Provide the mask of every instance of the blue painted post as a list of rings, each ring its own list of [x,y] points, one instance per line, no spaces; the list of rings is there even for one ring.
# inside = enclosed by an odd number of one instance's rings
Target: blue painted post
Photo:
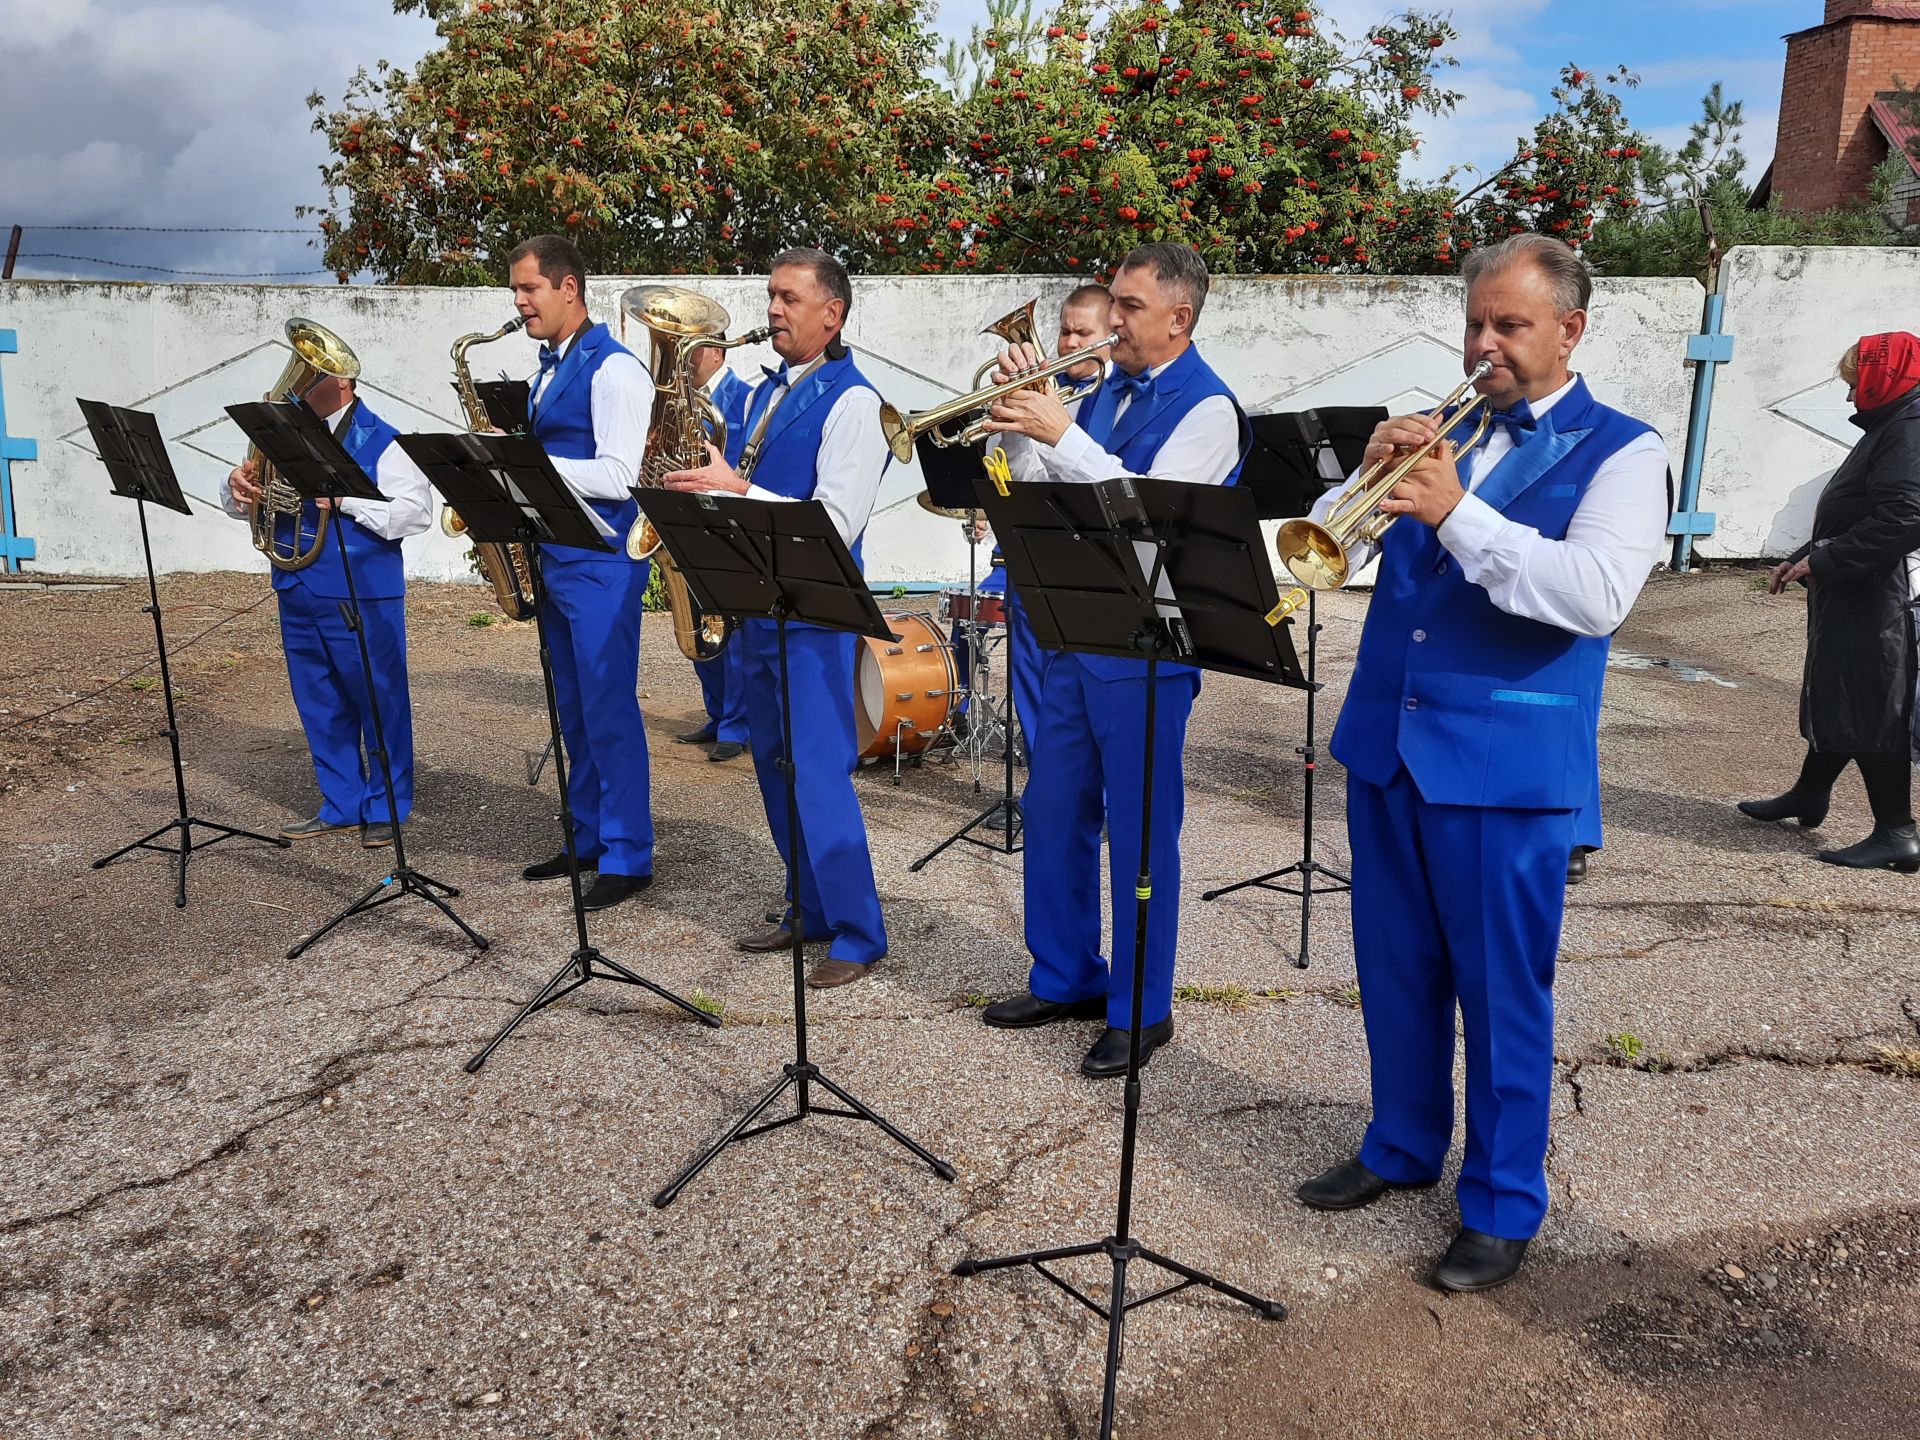
[[[36,558],[36,542],[16,534],[11,468],[12,461],[31,461],[37,459],[37,446],[35,440],[11,436],[7,433],[4,398],[4,381],[0,378],[0,559],[7,573],[18,573],[21,562]],[[16,331],[0,328],[0,354],[17,353],[18,348]]]
[[[1713,533],[1716,515],[1697,511],[1717,366],[1729,362],[1734,352],[1734,337],[1721,333],[1725,297],[1716,292],[1707,295],[1701,333],[1688,338],[1686,358],[1696,364],[1689,428],[1676,512],[1670,521],[1667,533],[1674,538],[1671,567],[1682,574],[1690,570],[1693,539]]]

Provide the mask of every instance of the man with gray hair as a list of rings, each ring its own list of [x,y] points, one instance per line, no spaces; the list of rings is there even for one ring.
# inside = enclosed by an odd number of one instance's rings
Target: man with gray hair
[[[1070,1019],[1104,1019],[1106,1028],[1082,1061],[1082,1073],[1104,1079],[1126,1074],[1135,958],[1131,894],[1140,853],[1141,769],[1147,698],[1146,662],[1043,650],[1036,715],[1021,715],[1030,740],[1029,780],[1024,794],[1026,938],[1032,957],[1028,991],[984,1008],[982,1019],[991,1027],[1024,1028]],[[1251,439],[1246,419],[1228,387],[1201,358],[1191,339],[1209,287],[1205,264],[1191,247],[1160,242],[1138,247],[1122,261],[1111,282],[1107,326],[1116,336],[1108,380],[1070,415],[1050,386],[1019,390],[994,405],[989,429],[999,432],[1015,479],[1095,482],[1133,474],[1215,485],[1235,482]],[[1157,668],[1150,859],[1155,885],[1148,916],[1141,1040],[1141,1063],[1172,1036],[1171,1010],[1180,877],[1179,837],[1184,805],[1182,758],[1187,722],[1201,683],[1197,668],[1162,662]],[[1100,831],[1104,819],[1109,834],[1109,881],[1113,898],[1111,965],[1101,953]],[[1010,377],[1041,363],[1034,348],[1017,344],[1002,355],[995,379]]]
[[[1455,1009],[1462,1015],[1466,1065],[1465,1153],[1457,1189],[1461,1228],[1432,1275],[1448,1291],[1486,1290],[1513,1278],[1547,1211],[1545,1165],[1554,1050],[1552,984],[1564,906],[1567,857],[1596,776],[1598,710],[1610,637],[1627,615],[1659,553],[1665,526],[1666,447],[1649,425],[1598,403],[1568,364],[1587,327],[1591,282],[1577,254],[1551,237],[1523,234],[1467,259],[1464,367],[1492,366],[1477,386],[1496,412],[1481,442],[1458,449],[1446,441],[1411,470],[1380,508],[1405,520],[1386,533],[1351,684],[1330,749],[1347,770],[1356,963],[1371,1061],[1373,1117],[1357,1154],[1298,1187],[1303,1204],[1328,1211],[1362,1207],[1392,1189],[1429,1186],[1441,1175],[1453,1135]],[[1428,444],[1441,422],[1416,414],[1383,422],[1365,451],[1369,463]],[[1374,554],[1364,545],[1350,557],[1356,569]]]

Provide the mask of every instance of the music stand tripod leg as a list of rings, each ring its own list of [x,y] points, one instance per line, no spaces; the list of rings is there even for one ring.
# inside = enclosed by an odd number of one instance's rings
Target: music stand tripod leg
[[[1022,831],[1024,818],[1019,799],[1013,792],[1013,764],[1015,715],[1012,678],[1015,622],[1010,599],[1007,614],[1008,688],[1006,698],[1006,719],[1003,736],[1004,786],[1002,795],[926,853],[909,864],[909,873],[917,873],[951,846],[963,841],[997,853],[1012,855],[1024,850]],[[1005,815],[1005,828],[1001,841],[983,840],[972,833],[997,815]],[[978,646],[977,630],[974,644]]]
[[[191,854],[228,838],[249,838],[284,849],[292,846],[289,838],[264,834],[194,817],[189,810],[180,740],[180,728],[171,680],[162,609],[159,600],[144,498],[136,498],[149,590],[149,603],[142,608],[152,616],[164,705],[177,808],[175,817],[153,831],[90,863],[92,869],[99,870],[137,849],[150,849],[177,857],[175,908],[185,908],[187,901],[187,867]],[[177,830],[177,845],[158,845],[152,842]],[[195,826],[214,832],[209,838],[195,842],[192,833]]]
[[[1246,1305],[1270,1320],[1285,1318],[1286,1306],[1232,1286],[1204,1271],[1170,1260],[1141,1246],[1129,1233],[1141,1097],[1140,1058],[1145,962],[1152,885],[1151,856],[1155,726],[1157,722],[1157,654],[1147,659],[1143,752],[1141,766],[1141,839],[1135,890],[1134,947],[1121,1157],[1114,1233],[1101,1241],[976,1261],[961,1261],[951,1272],[960,1277],[1026,1264],[1107,1320],[1109,1330],[1099,1437],[1109,1440],[1114,1426],[1118,1374],[1123,1356],[1123,1329],[1127,1312],[1195,1285],[1204,1285]],[[1113,1266],[1110,1296],[1104,1307],[1045,1267],[1049,1261],[1105,1252]],[[1180,1282],[1130,1302],[1126,1298],[1126,1268],[1134,1260],[1146,1260],[1182,1277]]]
[[[374,676],[362,607],[358,599],[349,547],[343,535],[336,535],[348,598],[341,606],[343,616],[355,636],[373,729],[372,758],[376,760],[387,802],[388,820],[393,832],[394,868],[356,900],[288,950],[288,959],[296,958],[346,919],[410,895],[426,900],[455,924],[481,952],[490,948],[490,942],[458,916],[436,891],[457,898],[460,890],[412,868],[406,859],[405,826],[399,814],[382,712]],[[336,512],[335,525],[353,524],[343,511]]]
[[[889,1137],[929,1165],[937,1176],[950,1182],[957,1176],[952,1166],[938,1158],[826,1076],[809,1058],[802,918],[798,896],[798,868],[802,835],[797,801],[788,652],[788,607],[783,597],[775,606],[782,723],[781,773],[784,779],[788,816],[787,855],[790,947],[795,1015],[795,1059],[784,1066],[782,1076],[736,1121],[653,1197],[652,1205],[662,1210],[673,1203],[688,1184],[731,1145],[799,1121],[814,1113],[871,1122]],[[752,1124],[791,1086],[796,1091],[795,1113],[758,1126]],[[816,1082],[848,1107],[845,1111],[823,1109],[812,1104],[808,1086]]]

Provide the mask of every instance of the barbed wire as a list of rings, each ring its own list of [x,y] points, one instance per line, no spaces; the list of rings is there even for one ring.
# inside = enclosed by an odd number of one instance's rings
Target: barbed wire
[[[114,260],[99,257],[49,252],[21,252],[16,259],[23,260],[44,259],[103,265],[109,267],[202,278],[263,279],[336,274],[334,270],[323,267],[310,269],[263,272],[222,272],[186,269]]]
[[[316,232],[314,227],[158,226],[134,225],[102,225],[32,224],[21,225],[22,230],[38,230],[68,232],[119,232],[217,234],[291,234],[310,235]]]

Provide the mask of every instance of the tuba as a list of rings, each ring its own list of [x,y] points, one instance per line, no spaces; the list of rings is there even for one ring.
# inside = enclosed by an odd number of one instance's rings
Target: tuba
[[[692,354],[703,348],[731,349],[764,341],[771,332],[760,328],[730,341],[719,338],[731,320],[725,308],[709,298],[683,287],[651,284],[632,287],[621,298],[622,313],[646,328],[648,336],[647,368],[656,388],[641,474],[635,488],[659,488],[668,472],[705,466],[709,441],[724,450],[727,438],[725,421],[708,397],[693,382]],[[723,650],[731,635],[732,621],[697,611],[684,576],[667,554],[657,558],[679,649],[692,661],[711,659]],[[654,557],[662,542],[650,521],[643,515],[637,518],[626,540],[627,555],[636,562]]]
[[[529,547],[523,544],[473,542],[472,549],[481,573],[493,587],[499,607],[509,619],[524,621],[534,618],[535,602]],[[517,314],[492,333],[477,332],[459,337],[451,346],[455,388],[471,433],[494,428],[471,376],[466,356],[471,346],[493,342],[524,327],[526,320]],[[451,506],[444,506],[441,515],[441,530],[456,539],[465,534],[467,525]]]
[[[262,497],[248,508],[253,545],[267,557],[273,567],[293,572],[309,565],[321,554],[333,513],[329,508],[318,509],[311,545],[302,546],[303,497],[281,479],[257,449],[250,445],[246,459],[257,468]],[[301,398],[323,378],[357,379],[362,366],[351,348],[329,329],[309,319],[294,317],[286,322],[285,333],[293,354],[265,398],[268,402]],[[290,517],[292,534],[283,542],[276,534],[280,517]]]

